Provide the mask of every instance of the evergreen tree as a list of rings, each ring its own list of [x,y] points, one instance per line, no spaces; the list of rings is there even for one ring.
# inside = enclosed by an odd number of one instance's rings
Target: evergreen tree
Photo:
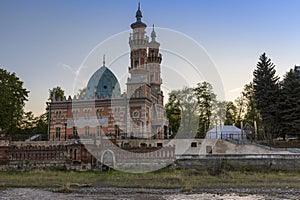
[[[254,97],[255,103],[261,115],[265,135],[270,139],[277,137],[279,132],[279,107],[278,109],[279,101],[279,85],[278,83],[279,77],[275,75],[276,71],[275,66],[271,61],[271,59],[267,57],[264,52],[260,57],[256,68],[253,73],[254,77],[253,81]]]
[[[282,135],[284,138],[286,134],[300,137],[300,81],[300,73],[296,70],[291,69],[289,72],[287,72],[281,84],[281,94],[280,109],[281,123],[282,131]]]

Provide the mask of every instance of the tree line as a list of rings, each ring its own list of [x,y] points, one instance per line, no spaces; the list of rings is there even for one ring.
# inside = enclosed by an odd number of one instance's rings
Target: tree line
[[[44,113],[39,116],[35,116],[31,111],[24,111],[25,104],[28,99],[29,92],[25,87],[24,89],[23,83],[18,76],[14,73],[8,72],[7,70],[0,68],[0,89],[1,93],[0,98],[0,136],[10,137],[14,140],[25,140],[35,135],[39,134],[41,140],[47,140],[48,138],[47,131],[48,133],[48,112],[47,107]],[[64,92],[59,86],[49,90],[49,100],[53,98],[53,97],[62,99],[64,95]]]
[[[178,133],[189,135],[189,131],[197,131],[196,137],[203,138],[208,130],[217,125],[234,125],[241,128],[241,125],[248,125],[257,131],[256,139],[270,139],[291,137],[298,138],[300,134],[300,73],[299,69],[292,69],[286,73],[281,81],[276,74],[275,65],[268,56],[264,52],[260,57],[253,74],[253,81],[245,85],[240,95],[233,101],[218,101],[210,83],[204,82],[198,83],[196,87],[187,87],[180,90],[175,90],[170,93],[168,101],[165,106],[166,110],[166,114],[169,120],[170,129],[174,136]]]

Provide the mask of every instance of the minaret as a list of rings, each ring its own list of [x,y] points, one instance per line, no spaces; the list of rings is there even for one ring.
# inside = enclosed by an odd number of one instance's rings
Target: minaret
[[[146,34],[145,30],[147,26],[146,24],[142,22],[142,13],[140,9],[140,3],[138,9],[136,13],[136,22],[131,24],[132,31],[129,38],[130,52],[131,50],[130,57],[130,64],[129,69],[130,77],[127,82],[127,94],[131,99],[134,95],[136,99],[138,97],[145,98],[150,98],[150,92],[149,77],[149,73],[147,67],[147,54],[148,42],[149,38]],[[141,89],[143,91],[138,91]]]
[[[142,17],[142,13],[140,9],[140,3],[139,3],[137,12],[136,13],[136,22],[135,22],[131,24],[132,32],[130,35],[129,42],[130,47],[131,51],[131,59],[130,70],[135,69],[146,68],[147,52],[148,37],[145,34],[145,30],[147,26],[146,24],[141,21]]]
[[[148,45],[149,48],[147,60],[147,65],[149,72],[150,78],[149,76],[149,81],[151,86],[151,90],[158,93],[161,92],[161,88],[160,87],[162,83],[161,76],[161,69],[160,65],[162,60],[162,56],[159,52],[160,42],[159,44],[156,40],[156,34],[154,28],[154,24],[153,27],[151,34],[151,40]]]
[[[159,51],[160,44],[156,40],[156,34],[153,25],[153,29],[151,33],[151,42],[145,32],[147,25],[142,22],[142,14],[139,3],[136,14],[136,21],[131,24],[132,31],[129,38],[130,52],[130,62],[129,71],[130,75],[127,81],[127,95],[126,102],[127,100],[126,115],[126,128],[128,137],[146,138],[150,138],[153,136],[160,135],[159,138],[163,138],[163,133],[165,121],[164,118],[163,93],[161,90],[162,79],[161,78],[161,65],[162,57]]]
[[[141,138],[150,138],[151,129],[150,120],[150,116],[149,112],[151,105],[151,87],[149,83],[149,72],[147,68],[147,54],[149,39],[146,35],[145,28],[146,30],[147,25],[142,22],[142,13],[140,9],[140,3],[138,9],[136,13],[136,21],[131,24],[132,33],[130,33],[129,41],[130,49],[130,63],[129,70],[130,76],[127,81],[127,97],[128,101],[127,114],[127,128],[128,136],[131,136]]]

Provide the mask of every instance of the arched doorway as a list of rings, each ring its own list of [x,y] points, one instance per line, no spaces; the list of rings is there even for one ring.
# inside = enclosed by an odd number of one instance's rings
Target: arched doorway
[[[111,150],[107,150],[103,152],[101,156],[102,169],[105,171],[108,171],[110,167],[111,168],[115,168],[116,160],[114,152]]]

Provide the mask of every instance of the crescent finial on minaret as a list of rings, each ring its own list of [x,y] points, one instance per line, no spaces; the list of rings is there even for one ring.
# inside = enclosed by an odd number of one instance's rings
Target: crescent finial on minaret
[[[105,53],[103,56],[103,66],[105,66]]]

